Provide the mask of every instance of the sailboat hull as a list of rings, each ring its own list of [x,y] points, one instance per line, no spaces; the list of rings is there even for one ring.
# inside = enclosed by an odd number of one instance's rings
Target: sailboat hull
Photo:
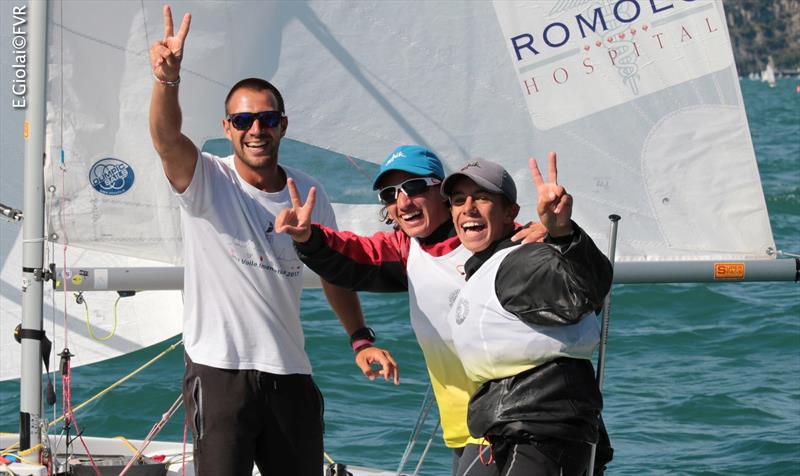
[[[194,476],[194,468],[191,458],[192,444],[187,442],[185,450],[187,456],[184,469],[182,462],[184,451],[183,442],[173,442],[153,441],[148,446],[144,455],[151,459],[158,459],[163,461],[162,468],[166,465],[166,470],[160,473],[169,476]],[[127,440],[121,437],[115,438],[83,437],[94,459],[111,458],[116,465],[122,458],[126,463],[133,455],[133,448],[139,448],[143,444],[143,440]],[[48,475],[46,466],[26,463],[14,463],[8,467],[16,476],[44,476]],[[346,465],[346,470],[354,476],[394,476],[397,472],[391,471]],[[18,442],[18,434],[2,433],[0,437],[0,447],[6,448]],[[64,455],[63,439],[56,435],[50,435],[50,444],[56,454]],[[75,441],[75,457],[83,461],[86,455],[82,446]],[[130,476],[149,476],[153,474],[159,474],[157,470],[152,472],[140,470],[125,473]],[[90,465],[84,465],[89,472],[84,474],[95,474]],[[258,469],[254,467],[252,475],[261,475]],[[325,475],[326,467],[322,467],[320,473]],[[116,470],[113,474],[120,474]]]

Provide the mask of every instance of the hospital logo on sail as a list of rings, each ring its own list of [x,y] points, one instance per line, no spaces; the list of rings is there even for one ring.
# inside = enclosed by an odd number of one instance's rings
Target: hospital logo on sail
[[[89,180],[93,188],[100,193],[107,195],[119,195],[128,191],[133,185],[135,179],[133,168],[128,164],[118,159],[112,158],[105,158],[96,162],[91,168],[89,174]]]
[[[717,2],[696,0],[597,0],[592,1],[558,2],[494,1],[494,5],[511,61],[515,68],[520,86],[535,126],[545,130],[706,75],[726,69],[734,63],[720,6]]]

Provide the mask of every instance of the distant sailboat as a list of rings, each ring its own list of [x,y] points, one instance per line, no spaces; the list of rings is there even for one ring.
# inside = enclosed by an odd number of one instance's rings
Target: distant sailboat
[[[775,71],[774,64],[772,57],[770,56],[766,67],[761,74],[761,78],[762,82],[767,82],[770,87],[774,88],[776,85]]]

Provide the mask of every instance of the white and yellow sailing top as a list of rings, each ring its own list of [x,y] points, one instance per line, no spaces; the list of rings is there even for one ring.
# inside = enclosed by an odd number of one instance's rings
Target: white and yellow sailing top
[[[514,375],[559,357],[590,359],[593,351],[599,342],[600,333],[599,324],[592,311],[572,325],[539,325],[523,321],[515,314],[507,310],[498,298],[496,287],[498,271],[507,256],[519,249],[519,245],[498,251],[481,265],[464,286],[449,313],[448,320],[452,326],[452,338],[458,355],[468,377],[478,383]],[[542,291],[547,292],[547,282],[542,282]],[[525,277],[519,275],[519,280],[524,281]]]

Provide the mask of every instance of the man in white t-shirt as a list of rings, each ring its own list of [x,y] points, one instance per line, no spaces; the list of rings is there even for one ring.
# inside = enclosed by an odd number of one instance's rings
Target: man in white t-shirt
[[[264,79],[250,78],[237,82],[226,97],[223,130],[233,146],[234,154],[224,159],[200,151],[181,131],[181,113],[178,98],[180,64],[191,18],[187,13],[177,34],[173,34],[171,10],[164,6],[165,37],[149,50],[155,79],[150,106],[150,132],[165,173],[181,205],[185,263],[184,337],[186,369],[183,385],[184,403],[193,433],[196,475],[250,475],[254,461],[262,474],[319,476],[323,463],[323,407],[321,395],[313,381],[299,317],[299,298],[302,286],[302,267],[289,236],[274,231],[275,215],[291,203],[285,184],[292,178],[304,200],[317,201],[314,220],[335,228],[333,211],[324,192],[313,178],[295,169],[278,164],[279,143],[289,125],[280,91]],[[332,307],[350,336],[363,336],[365,325],[357,294],[322,282],[323,288]],[[390,354],[368,343],[360,348],[355,361],[367,376],[398,380],[397,368]]]

